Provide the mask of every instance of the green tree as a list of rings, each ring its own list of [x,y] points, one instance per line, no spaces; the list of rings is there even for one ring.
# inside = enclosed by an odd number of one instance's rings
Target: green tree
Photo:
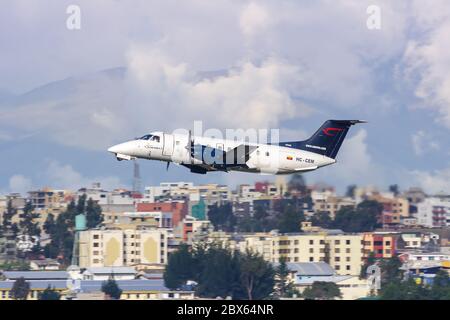
[[[279,263],[275,270],[275,295],[280,298],[292,297],[295,294],[300,294],[295,288],[293,283],[289,279],[289,270],[285,258],[282,258]]]
[[[94,228],[101,224],[103,221],[103,216],[101,208],[98,204],[98,203],[89,198],[85,207],[86,216],[87,228]]]
[[[2,264],[0,264],[0,270],[9,271],[29,271],[30,269],[30,264],[27,262],[23,260],[16,260],[14,261],[6,261]]]
[[[277,222],[274,218],[270,216],[267,210],[264,206],[260,205],[255,205],[254,212],[253,216],[245,215],[239,218],[237,223],[238,231],[243,232],[267,232],[277,228]]]
[[[302,194],[306,194],[307,192],[307,188],[305,180],[302,174],[297,173],[292,175],[290,180],[288,183],[288,192],[291,193],[294,191],[296,191]]]
[[[43,225],[43,228],[46,233],[50,235],[54,234],[55,232],[56,225],[55,218],[54,214],[50,213],[49,213]]]
[[[320,212],[315,213],[311,218],[310,220],[313,226],[318,226],[324,228],[328,228],[332,227],[333,221],[330,216],[329,212],[324,211],[320,211]]]
[[[263,299],[268,297],[272,293],[274,285],[274,271],[271,265],[258,255],[250,252],[242,253],[232,251],[228,248],[224,247],[217,243],[200,243],[190,250],[185,245],[181,246],[177,252],[171,254],[164,274],[164,278],[166,286],[172,289],[178,289],[188,280],[197,281],[196,294],[201,297],[213,298],[220,297],[224,298],[229,296],[235,299]]]
[[[339,210],[336,214],[335,219],[333,223],[333,227],[340,229],[346,232],[365,232],[372,231],[376,228],[380,226],[380,219],[383,208],[381,204],[376,201],[369,200],[365,200],[360,203],[356,208],[348,207],[344,207]]]
[[[60,300],[61,296],[61,294],[53,288],[50,287],[50,284],[43,292],[39,293],[38,298],[40,300]]]
[[[371,251],[368,256],[366,260],[361,268],[360,277],[362,279],[366,279],[367,277],[367,268],[370,266],[375,264],[376,260],[375,256],[375,252]]]
[[[278,228],[281,233],[286,233],[301,232],[301,223],[304,219],[303,211],[299,210],[293,205],[290,203],[286,204],[282,210],[283,210],[279,218]]]
[[[434,277],[432,286],[430,290],[430,295],[432,299],[439,300],[450,300],[450,281],[448,272],[444,271],[445,270],[441,270],[437,272],[435,277]]]
[[[333,300],[336,298],[341,298],[342,295],[339,288],[336,283],[332,282],[316,281],[312,285],[312,286],[307,288],[303,291],[303,295],[305,299],[310,300]]]
[[[237,220],[233,212],[231,203],[227,203],[219,206],[216,202],[216,204],[209,206],[208,213],[208,217],[211,222],[216,230],[221,230],[230,232],[234,230]]]
[[[393,196],[397,196],[400,193],[399,188],[400,187],[396,184],[391,185],[389,187],[389,191],[393,193],[395,195]]]
[[[397,280],[387,283],[381,288],[379,298],[383,300],[425,300],[429,299],[429,293],[427,289],[421,285],[416,283],[413,279],[408,279],[407,281],[403,281]]]
[[[164,276],[165,286],[173,290],[180,288],[188,280],[194,280],[196,277],[195,272],[196,262],[194,257],[189,248],[186,244],[182,244],[176,252],[170,254],[168,259],[168,263],[166,267],[164,272]]]
[[[384,284],[391,283],[398,283],[402,278],[402,273],[400,269],[402,265],[402,263],[397,256],[395,256],[389,259],[383,259],[380,261],[381,275],[381,281],[382,287]]]
[[[27,201],[23,209],[22,215],[21,213],[20,216],[20,220],[19,225],[22,233],[31,236],[40,236],[41,231],[40,230],[38,222],[34,222],[40,215],[34,212],[34,208],[30,201]]]
[[[198,248],[196,259],[199,272],[198,279],[197,294],[201,296],[213,298],[220,297],[224,298],[228,296],[234,296],[236,291],[238,291],[237,284],[239,273],[239,265],[237,259],[234,258],[232,253],[229,249],[223,248],[215,244],[205,248]]]
[[[86,202],[87,198],[86,194],[83,194],[79,196],[78,201],[76,207],[76,209],[74,215],[75,216],[79,214],[84,214],[86,210]]]
[[[354,184],[347,186],[346,194],[344,194],[348,197],[354,198],[355,194],[355,191],[357,187],[355,184]]]
[[[121,298],[120,297],[122,293],[122,291],[115,280],[111,278],[107,281],[103,282],[101,290],[105,295],[111,299],[117,300]]]
[[[239,265],[240,283],[245,291],[247,300],[258,300],[266,298],[273,292],[274,284],[274,275],[275,273],[273,267],[258,254],[247,250],[245,254],[236,253]]]
[[[2,229],[3,233],[8,232],[6,231],[11,230],[13,224],[12,221],[13,217],[17,214],[17,209],[13,207],[11,198],[9,199],[7,203],[7,206],[6,211],[4,211],[2,219]]]
[[[26,300],[30,291],[30,285],[22,276],[15,281],[13,285],[10,293],[13,299],[18,300]]]
[[[49,234],[51,241],[44,249],[45,254],[47,257],[59,259],[63,264],[70,264],[73,247],[74,237],[75,216],[78,214],[78,210],[85,207],[79,203],[77,205],[73,199],[69,204],[65,211],[59,214],[55,222],[54,216],[48,216],[44,225],[44,230]],[[84,202],[83,197],[80,197],[82,203]]]

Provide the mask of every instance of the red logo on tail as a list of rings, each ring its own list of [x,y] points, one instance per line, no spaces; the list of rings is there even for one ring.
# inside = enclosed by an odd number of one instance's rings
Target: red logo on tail
[[[329,136],[333,136],[336,134],[333,134],[329,131],[335,131],[339,132],[345,130],[342,128],[337,128],[329,127],[327,128],[326,128],[322,130],[324,134],[328,135]]]

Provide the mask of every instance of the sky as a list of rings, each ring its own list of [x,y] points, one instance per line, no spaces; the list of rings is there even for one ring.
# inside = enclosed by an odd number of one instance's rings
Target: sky
[[[296,1],[279,0],[241,1],[234,0],[150,1],[89,0],[53,1],[3,0],[0,16],[0,193],[21,192],[46,186],[75,189],[99,180],[106,189],[131,186],[133,167],[131,162],[118,162],[106,150],[109,146],[152,131],[171,131],[177,128],[193,128],[193,121],[203,121],[203,128],[233,128],[279,129],[281,140],[299,140],[309,137],[326,119],[364,119],[369,123],[352,127],[338,155],[336,164],[304,175],[308,183],[323,182],[335,186],[342,193],[349,184],[373,185],[385,190],[392,183],[404,189],[413,186],[422,187],[428,193],[448,192],[450,188],[450,56],[450,14],[447,1],[416,1],[312,0]],[[223,183],[233,185],[274,179],[274,176],[239,173],[213,173],[197,176],[184,168],[173,165],[166,172],[164,163],[139,160],[143,185],[153,185],[165,181],[192,181],[196,183]]]

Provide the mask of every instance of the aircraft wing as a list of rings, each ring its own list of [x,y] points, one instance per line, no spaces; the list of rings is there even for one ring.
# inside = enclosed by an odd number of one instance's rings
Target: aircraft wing
[[[242,144],[228,151],[207,146],[199,144],[193,144],[191,148],[191,156],[196,159],[205,162],[201,166],[209,171],[224,170],[228,167],[244,166],[249,159],[251,153],[256,150],[259,146],[254,146]],[[205,155],[210,156],[212,159],[205,159]],[[217,159],[217,162],[211,162]]]
[[[249,160],[250,154],[258,148],[258,146],[254,146],[242,144],[227,152],[226,153],[227,164],[230,162],[235,165],[243,165]]]

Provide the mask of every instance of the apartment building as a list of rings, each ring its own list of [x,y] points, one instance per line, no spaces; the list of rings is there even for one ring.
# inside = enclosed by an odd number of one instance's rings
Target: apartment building
[[[167,251],[168,233],[166,229],[157,228],[138,228],[122,229],[118,228],[101,230],[97,229],[81,231],[79,235],[79,261],[80,267],[128,266],[139,264],[163,264],[167,263]]]
[[[216,184],[207,184],[196,186],[194,186],[192,182],[175,182],[171,183],[162,183],[158,186],[145,187],[144,196],[141,202],[150,203],[175,200],[188,200],[192,202],[198,202],[202,199],[207,204],[221,203],[230,200],[231,196],[231,192],[228,187],[228,186]]]
[[[341,208],[346,207],[355,207],[356,201],[349,197],[339,197],[335,195],[334,191],[328,190],[322,191],[312,191],[311,196],[313,203],[313,208],[314,212],[327,212],[333,220],[335,215]]]
[[[362,236],[350,234],[330,234],[325,233],[321,234],[289,234],[276,236],[272,240],[272,262],[278,262],[283,258],[290,262],[325,262],[329,264],[336,270],[337,274],[344,275],[356,275],[360,273],[363,258],[362,251]]]
[[[426,199],[417,205],[417,216],[418,224],[427,227],[446,227],[450,226],[450,201],[443,197],[431,197]]]
[[[392,234],[376,233],[364,233],[363,238],[363,250],[364,258],[368,258],[373,251],[375,258],[392,258],[396,253],[396,241],[398,236]]]
[[[209,241],[221,242],[232,249],[236,249],[241,251],[250,250],[254,252],[258,252],[266,260],[273,263],[280,262],[283,258],[288,262],[325,262],[331,265],[339,275],[359,275],[363,261],[362,235],[326,232],[318,233],[300,233],[284,234],[268,233],[246,234],[229,234],[221,232],[214,232],[209,235]]]
[[[400,224],[402,220],[409,217],[409,202],[407,198],[391,196],[380,194],[375,194],[369,197],[370,200],[374,200],[382,204],[383,206],[382,218],[381,221],[384,226],[394,226]]]
[[[183,201],[171,201],[167,202],[143,203],[136,203],[136,212],[172,212],[172,226],[174,227],[178,225],[188,213],[188,204]]]

